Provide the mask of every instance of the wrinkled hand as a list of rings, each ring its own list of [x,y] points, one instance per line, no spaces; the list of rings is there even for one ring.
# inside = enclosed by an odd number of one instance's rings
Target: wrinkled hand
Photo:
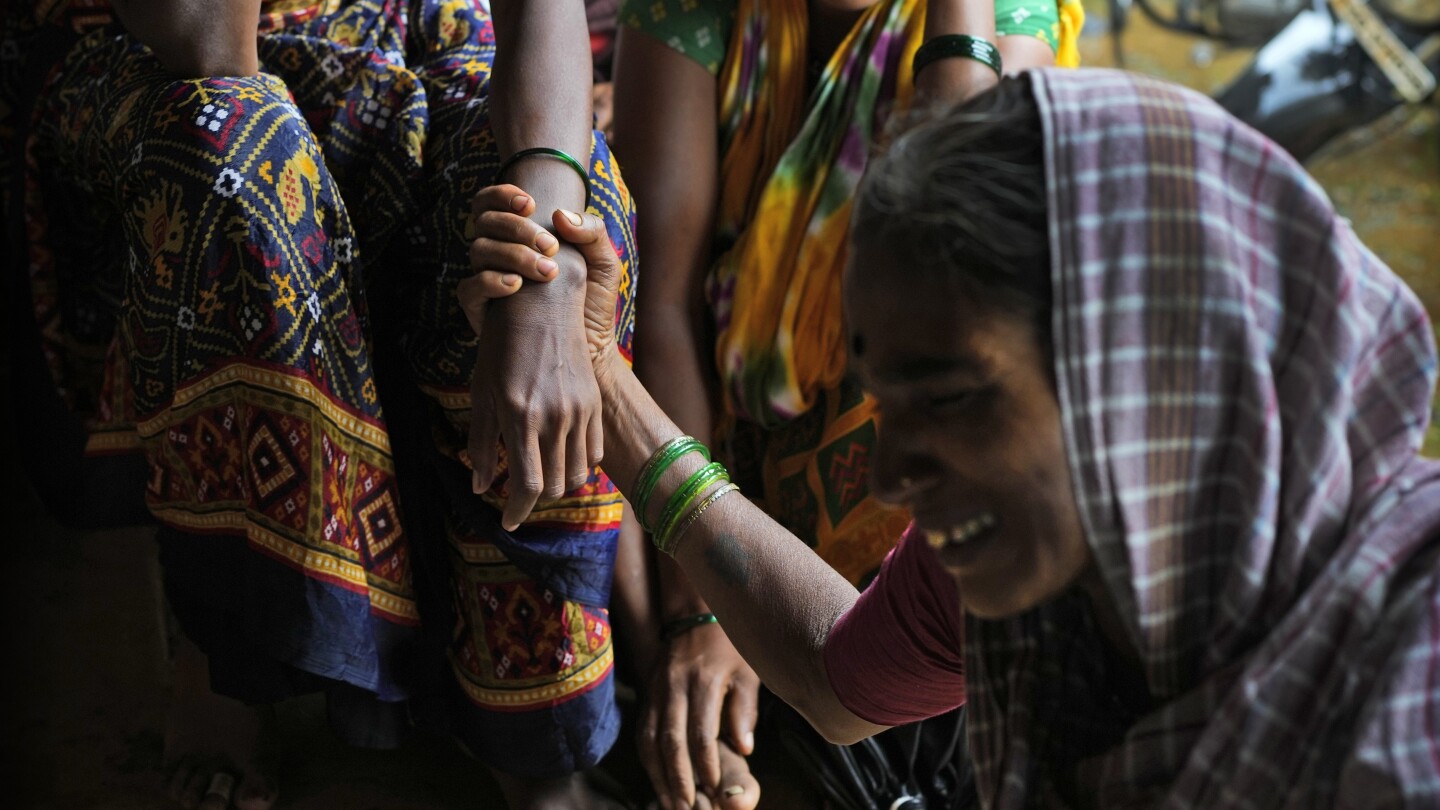
[[[722,788],[720,749],[722,732],[734,750],[747,757],[754,749],[753,733],[757,717],[759,678],[738,653],[717,624],[692,629],[670,642],[652,673],[639,728],[638,747],[641,760],[665,809],[691,808],[699,791],[715,799]],[[750,796],[745,803],[751,807],[758,796]]]
[[[493,482],[497,460],[497,439],[504,437],[510,472],[509,497],[501,523],[509,530],[518,526],[540,498],[554,499],[583,484],[603,454],[603,431],[594,359],[614,346],[613,326],[618,264],[599,219],[555,211],[556,232],[582,250],[563,248],[555,237],[527,218],[534,210],[534,201],[519,188],[506,185],[484,189],[473,201],[471,264],[476,275],[462,281],[456,291],[471,326],[481,336],[472,388],[472,420],[469,444],[476,493],[487,491]],[[583,321],[567,296],[513,302],[494,312],[486,312],[488,300],[522,293],[524,279],[577,285],[581,277],[587,278]],[[597,328],[599,297],[610,296],[604,331]],[[539,290],[523,289],[527,298]]]
[[[487,301],[513,294],[521,289],[525,281],[550,282],[558,276],[542,259],[556,255],[556,247],[546,252],[542,247],[554,244],[555,237],[528,218],[534,211],[534,201],[516,185],[504,184],[485,188],[474,197],[473,205],[476,215],[471,228],[477,237],[471,247],[471,263],[477,274],[459,284],[459,297],[473,328],[480,334]],[[595,376],[604,379],[617,356],[614,328],[621,266],[602,220],[594,216],[556,210],[552,216],[553,227],[565,244],[574,247],[587,266],[583,324]]]

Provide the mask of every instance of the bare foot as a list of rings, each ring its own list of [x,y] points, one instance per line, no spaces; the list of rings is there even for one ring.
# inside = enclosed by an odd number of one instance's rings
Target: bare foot
[[[525,780],[492,769],[491,773],[499,784],[511,810],[624,810],[624,805],[598,794],[586,781],[583,774],[574,774],[556,779],[540,780]]]
[[[167,715],[164,757],[168,796],[188,810],[270,810],[276,802],[278,761],[273,707],[251,707],[211,691],[207,660],[202,652],[182,636],[175,657],[171,701]]]

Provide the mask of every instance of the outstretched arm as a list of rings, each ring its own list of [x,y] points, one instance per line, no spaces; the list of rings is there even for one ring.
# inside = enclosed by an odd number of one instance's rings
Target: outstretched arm
[[[841,704],[831,687],[823,661],[823,647],[834,622],[856,602],[857,591],[801,541],[744,498],[727,497],[717,501],[680,541],[674,558],[720,620],[732,642],[771,690],[798,710],[830,741],[846,745],[885,729],[856,716]],[[681,433],[624,366],[602,375],[606,430],[612,441],[605,468],[624,489],[632,486],[644,462],[663,444]],[[674,492],[703,462],[694,454],[678,461],[661,481],[656,491],[662,495]],[[658,520],[662,504],[652,502],[650,520]]]

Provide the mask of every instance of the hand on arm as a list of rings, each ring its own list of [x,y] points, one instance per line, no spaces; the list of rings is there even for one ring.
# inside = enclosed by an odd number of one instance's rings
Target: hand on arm
[[[798,709],[823,735],[836,742],[851,743],[884,729],[853,714],[838,701],[825,672],[822,650],[833,622],[854,604],[858,592],[805,545],[743,497],[725,497],[716,502],[681,540],[675,559],[718,617],[734,645],[774,693]],[[597,382],[602,392],[606,434],[609,438],[605,469],[622,490],[631,488],[643,464],[657,448],[681,432],[648,394],[614,349],[613,314],[619,270],[601,222],[587,215],[582,226],[573,225],[557,212],[554,222],[558,236],[580,248],[589,266],[585,319],[593,333],[590,340]],[[482,298],[508,295],[512,288],[500,280],[507,271],[535,279],[533,267],[511,265],[508,255],[482,256],[491,270],[482,274],[463,291],[473,304],[471,311],[483,311]],[[694,453],[676,462],[660,480],[657,492],[671,493],[702,464]],[[502,200],[514,195],[514,188],[485,191]],[[663,497],[650,504],[650,521],[658,519]]]
[[[640,730],[640,756],[656,789],[675,806],[691,806],[698,788],[719,789],[721,776],[718,742],[723,731],[736,751],[746,755],[752,750],[759,679],[721,630],[713,625],[692,630],[659,650],[650,679]],[[486,301],[509,295],[526,283],[547,282],[555,277],[532,244],[544,232],[531,220],[533,201],[517,186],[507,184],[488,188],[476,196],[478,239],[473,243],[472,256],[478,266],[489,268],[462,282],[458,291],[473,328],[485,332]],[[598,291],[586,297],[586,311],[592,358],[599,364],[613,352],[613,292]],[[670,569],[671,579],[665,592],[663,614],[669,619],[710,610],[673,560],[660,554],[658,560]],[[574,230],[557,210],[552,223],[563,234]],[[610,255],[608,240],[598,249]],[[627,368],[623,375],[634,378]]]
[[[497,440],[504,438],[510,475],[503,526],[513,530],[541,498],[553,499],[581,484],[604,452],[598,391],[587,367],[586,338],[575,316],[582,306],[585,273],[583,262],[572,247],[558,245],[553,236],[537,234],[525,242],[550,258],[554,284],[522,285],[491,315],[491,329],[481,334],[480,351],[472,385],[472,421],[469,446],[476,492],[486,491],[494,481]],[[526,2],[522,0],[492,0],[497,46],[491,81],[492,123],[502,159],[526,148],[541,146],[562,150],[584,163],[589,156],[591,70],[584,10],[581,2]],[[505,179],[525,187],[528,203],[519,207],[544,227],[555,209],[582,212],[585,201],[585,183],[569,165],[543,156],[515,162]]]

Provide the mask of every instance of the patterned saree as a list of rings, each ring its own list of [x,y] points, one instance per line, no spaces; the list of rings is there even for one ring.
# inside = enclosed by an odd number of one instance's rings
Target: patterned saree
[[[491,182],[499,161],[488,119],[488,82],[495,49],[491,21],[479,3],[432,0],[330,0],[324,3],[267,3],[260,25],[261,76],[177,81],[116,24],[97,26],[55,64],[37,101],[27,146],[25,192],[31,288],[46,361],[71,411],[87,421],[90,453],[143,452],[149,463],[148,506],[160,522],[166,590],[182,627],[211,657],[217,687],[244,699],[269,702],[299,689],[319,688],[392,704],[442,683],[455,733],[489,764],[520,776],[553,776],[594,764],[617,734],[607,602],[621,498],[598,469],[584,486],[541,508],[513,535],[498,526],[505,486],[481,499],[470,494],[464,451],[475,343],[452,293],[469,269],[464,231],[470,195]],[[589,161],[593,212],[604,218],[628,270],[633,251],[631,204],[603,140],[597,134]],[[628,348],[632,316],[628,297],[617,311],[617,331]],[[55,3],[42,3],[31,21],[55,19]]]
[[[870,493],[867,479],[877,428],[874,405],[847,376],[840,296],[852,197],[872,147],[883,135],[886,122],[908,108],[913,90],[910,64],[924,34],[924,1],[886,0],[868,8],[825,64],[813,90],[805,98],[807,3],[742,0],[738,6],[729,49],[719,72],[722,161],[717,244],[722,251],[712,269],[708,290],[717,330],[716,362],[723,381],[726,421],[721,430],[732,458],[768,512],[813,546],[840,573],[855,582],[874,570],[904,531],[909,516],[879,503]],[[997,20],[997,30],[1024,32],[1056,43],[1060,63],[1075,64],[1074,41],[1084,16],[1076,2],[1060,6],[1057,23],[1036,31],[1016,27],[1029,13],[1018,7]]]

